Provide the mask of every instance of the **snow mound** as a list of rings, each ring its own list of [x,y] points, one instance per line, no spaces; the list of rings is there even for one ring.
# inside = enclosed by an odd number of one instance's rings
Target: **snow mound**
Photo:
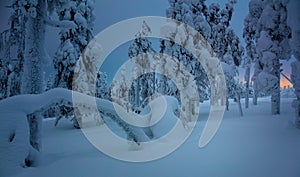
[[[26,115],[46,109],[47,107],[56,103],[62,105],[71,105],[74,92],[66,89],[58,88],[48,91],[42,94],[32,95],[31,94],[14,96],[0,101],[0,150],[0,157],[1,161],[0,168],[0,176],[5,176],[9,175],[15,171],[19,171],[28,166],[34,166],[34,164],[29,164],[27,163],[38,162],[38,152],[33,149],[29,142],[30,133]],[[167,106],[163,115],[155,115],[155,113],[162,113],[162,108],[160,103],[161,99],[154,99],[143,111],[144,114],[150,111],[152,117],[156,117],[158,116],[163,117],[159,121],[152,119],[150,119],[149,125],[154,125],[149,128],[154,137],[160,137],[164,135],[168,129],[172,128],[178,119],[173,113],[177,109],[178,105],[176,98],[170,97],[165,97]],[[79,94],[81,103],[87,105],[96,100],[98,109],[105,115],[103,119],[111,119],[110,121],[106,121],[107,125],[111,122],[118,123],[116,124],[124,130],[127,135],[131,135],[133,140],[135,139],[139,142],[148,141],[149,139],[141,128],[133,126],[125,122],[115,111],[115,105],[111,102],[106,100],[100,99],[77,93]],[[119,110],[126,113],[126,110],[119,106]]]
[[[153,139],[159,138],[167,134],[174,126],[178,120],[181,120],[175,115],[175,111],[179,108],[178,100],[175,98],[171,96],[163,96],[166,101],[166,109],[163,113],[163,115],[151,115],[156,118],[150,118],[149,126],[145,128],[144,129],[145,133],[150,137],[148,138],[155,138]],[[161,113],[162,113],[161,107],[162,108],[160,99],[154,99],[151,103],[142,110],[141,114],[147,114],[150,110],[152,114]],[[155,119],[160,116],[160,120]]]
[[[29,136],[29,127],[27,119],[27,115],[36,111],[50,104],[59,98],[69,98],[69,100],[72,98],[70,93],[64,89],[57,89],[38,95],[21,95],[8,98],[0,101],[0,143],[0,157],[1,161],[0,168],[0,176],[6,176],[17,171],[19,171],[28,166],[34,166],[38,164],[31,164],[34,163],[38,163],[38,157],[37,151],[34,150],[30,144]]]

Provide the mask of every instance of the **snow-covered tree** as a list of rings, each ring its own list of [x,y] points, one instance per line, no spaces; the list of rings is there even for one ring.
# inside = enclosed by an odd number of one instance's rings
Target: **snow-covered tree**
[[[250,80],[251,64],[251,60],[248,56],[245,58],[244,65],[245,70],[244,77],[245,82],[246,80],[245,87],[246,87],[245,90],[245,108],[248,108],[249,107],[250,87]]]
[[[70,28],[62,28],[59,34],[60,36],[60,45],[57,50],[55,54],[53,62],[56,73],[54,79],[53,88],[59,87],[63,88],[72,89],[72,85],[74,73],[75,66],[82,52],[86,46],[93,36],[92,32],[95,18],[93,11],[93,1],[89,0],[85,0],[77,1],[74,0],[70,1],[61,1],[57,2],[56,6],[55,11],[58,15],[58,19],[61,21],[70,21],[74,23],[76,27]],[[56,117],[60,118],[65,117],[73,121],[73,126],[79,128],[78,124],[75,119],[72,107],[67,107],[63,106],[63,107],[57,109],[61,110]]]
[[[229,42],[231,42],[228,37],[228,35],[233,36],[231,37],[236,36],[234,32],[230,27],[230,23],[234,9],[233,7],[236,2],[237,1],[231,0],[226,3],[225,4],[225,8],[221,9],[219,4],[218,3],[214,3],[210,4],[206,11],[205,9],[204,14],[209,25],[211,29],[211,35],[209,41],[218,57],[218,58],[222,60],[223,56],[226,54],[228,46],[230,46]],[[237,39],[236,43],[240,43]],[[236,65],[239,65],[237,61]]]
[[[1,134],[0,139],[0,156],[2,161],[0,167],[0,176],[10,176],[11,170],[20,169],[27,167],[39,165],[35,161],[38,155],[38,151],[32,147],[28,141],[29,137],[29,129],[27,125],[27,113],[42,112],[48,109],[50,106],[55,104],[59,106],[64,105],[72,105],[74,101],[73,97],[74,91],[61,88],[55,88],[41,94],[33,95],[32,94],[26,95],[19,95],[5,99],[0,101],[0,110],[7,110],[5,111],[0,111],[0,124],[6,126],[0,126],[0,130]],[[81,105],[94,106],[90,104],[96,101],[97,108],[103,113],[105,118],[113,120],[124,132],[127,136],[128,140],[138,145],[142,142],[148,141],[149,139],[141,129],[127,123],[121,118],[117,114],[112,103],[105,100],[93,97],[76,92],[82,99],[77,100]],[[107,121],[108,125],[111,121]],[[23,105],[21,106],[15,106],[17,105]]]
[[[223,71],[225,76],[226,83],[227,89],[227,95],[226,106],[226,110],[229,110],[229,100],[227,99],[231,98],[233,99],[237,102],[239,109],[241,117],[242,115],[243,117],[243,113],[240,100],[242,93],[243,89],[236,77],[238,76],[238,71],[237,67],[233,64],[234,62],[234,58],[233,60],[232,54],[228,54],[223,57],[224,60],[225,61],[221,62]]]
[[[21,73],[23,69],[25,36],[24,37],[25,29],[25,20],[21,10],[15,0],[10,7],[13,10],[9,19],[10,29],[6,30],[1,33],[1,42],[0,46],[1,62],[0,66],[1,70],[1,98],[4,98],[20,94],[21,92]]]
[[[292,62],[291,65],[292,70],[291,71],[291,80],[293,84],[294,92],[296,96],[297,99],[293,101],[293,106],[295,109],[295,120],[294,122],[297,127],[300,128],[300,71],[300,25],[299,27],[300,17],[298,13],[297,15],[293,16],[291,21],[292,21],[290,25],[291,25],[292,31],[292,39],[291,43],[292,49],[293,54],[296,59],[296,61]],[[298,11],[298,6],[293,8],[294,12]]]
[[[99,98],[106,99],[108,100],[110,96],[109,95],[109,90],[107,82],[107,74],[103,72],[98,72],[97,75],[95,96]]]
[[[223,64],[222,65],[224,72],[226,81],[227,89],[227,98],[233,98],[237,101],[240,111],[241,115],[243,115],[240,100],[242,90],[239,82],[234,77],[238,75],[237,68],[241,63],[244,53],[244,49],[241,44],[239,39],[230,25],[230,23],[234,9],[235,0],[231,0],[225,3],[225,8],[221,9],[218,3],[212,3],[204,13],[207,20],[211,28],[211,36],[209,41],[214,51],[220,60]],[[228,108],[228,99],[227,101],[227,110]],[[227,69],[232,68],[229,70]]]
[[[47,91],[53,88],[54,78],[52,73],[50,74],[49,74],[46,85],[45,86],[45,91]]]
[[[48,59],[44,49],[45,31],[46,26],[44,17],[43,12],[47,12],[47,6],[46,2],[42,0],[34,1],[19,0],[17,2],[20,7],[24,13],[26,19],[25,30],[25,40],[24,63],[24,67],[22,77],[22,83],[21,92],[24,94],[37,94],[43,92],[43,67],[48,61]],[[41,129],[42,119],[41,115],[33,114],[29,114],[28,118],[30,130],[30,143],[33,147],[39,151],[41,150],[41,144],[40,135]]]
[[[212,46],[214,51],[217,55],[220,61],[223,62],[223,68],[225,76],[227,86],[228,98],[233,98],[237,100],[240,110],[242,116],[241,106],[239,101],[241,94],[241,90],[239,84],[240,83],[233,78],[238,75],[237,68],[241,63],[244,52],[244,50],[240,42],[238,37],[230,25],[230,23],[234,9],[233,7],[236,1],[232,0],[225,3],[225,8],[221,9],[218,3],[214,3],[210,4],[210,5],[204,12],[207,21],[211,28],[211,35],[209,41]],[[230,70],[227,71],[228,68],[232,68]]]
[[[42,113],[43,117],[48,118],[52,117],[56,117],[56,118],[61,116],[59,108],[54,105],[50,106],[49,105],[49,109]],[[54,79],[52,72],[48,77],[47,82],[44,89],[45,91],[49,91],[49,90],[53,89]],[[58,123],[54,124],[57,125],[57,124]]]
[[[7,68],[5,64],[4,58],[1,57],[0,60],[0,76],[1,74],[0,82],[1,86],[0,84],[0,100],[4,99],[6,97],[7,83]]]
[[[192,12],[194,26],[193,27],[202,34],[203,37],[209,42],[211,42],[211,38],[210,40],[211,34],[211,28],[207,20],[206,19],[207,5],[206,7],[205,1],[202,1],[194,0],[192,1],[191,2],[191,10],[193,13]]]
[[[227,27],[225,35],[225,40],[227,44],[227,46],[224,51],[227,52],[219,59],[226,64],[231,66],[231,71],[227,72],[225,68],[229,68],[227,67],[223,68],[225,76],[227,87],[227,97],[230,98],[234,98],[237,102],[242,117],[242,115],[243,115],[240,101],[242,90],[239,81],[234,78],[239,74],[237,70],[237,68],[241,63],[244,52],[244,49],[241,44],[238,37],[237,36],[234,31],[231,27]],[[227,101],[227,111],[228,109],[228,99]]]
[[[54,84],[53,82],[53,87],[56,88],[58,87],[71,89],[72,87],[72,80],[74,72],[75,65],[79,57],[81,51],[77,51],[74,46],[70,39],[67,39],[67,40],[63,42],[60,46],[60,47],[56,53],[53,63],[54,63],[54,67],[57,72],[55,76]]]
[[[136,98],[134,95],[135,94],[134,89],[132,90],[134,91],[130,91],[130,89],[128,86],[126,76],[126,69],[124,66],[121,70],[120,77],[112,82],[110,90],[111,92],[111,100],[124,108],[128,113],[131,109],[130,104],[132,104],[133,105]],[[130,99],[132,99],[132,102],[130,102]],[[132,109],[136,111],[138,110],[134,109]],[[137,82],[132,82],[135,83]],[[131,87],[133,88],[133,86]]]
[[[61,21],[66,20],[74,22],[76,28],[62,28],[60,32],[60,39],[61,43],[56,53],[53,61],[56,72],[55,79],[54,87],[62,87],[70,89],[72,88],[72,77],[73,79],[75,65],[81,54],[83,50],[91,39],[92,39],[93,35],[92,33],[94,24],[95,17],[93,11],[93,1],[89,0],[82,0],[80,1],[72,0],[70,1],[59,1],[56,11]]]
[[[150,28],[144,20],[141,29],[136,35],[136,37],[134,40],[131,44],[128,51],[128,56],[131,58],[135,58],[133,65],[134,69],[134,73],[132,79],[133,87],[130,91],[130,97],[132,97],[128,100],[136,100],[132,103],[134,111],[139,109],[145,99],[150,96],[152,91],[154,92],[154,88],[155,78],[154,74],[149,74],[151,68],[150,67],[150,58],[149,54],[150,52],[154,52],[151,41],[147,38],[148,34],[152,32]]]
[[[248,21],[246,33],[251,33],[249,34],[243,34],[252,40],[255,35],[255,51],[253,48],[253,41],[248,42],[248,55],[252,55],[256,53],[253,52],[256,51],[258,58],[256,62],[255,73],[253,77],[255,86],[255,96],[259,92],[258,88],[264,88],[257,84],[261,83],[265,83],[263,81],[275,82],[271,90],[266,89],[271,95],[271,106],[272,114],[280,114],[280,74],[281,72],[280,65],[281,67],[280,60],[286,60],[290,58],[291,54],[291,49],[289,44],[289,40],[291,37],[291,30],[287,23],[287,1],[272,0],[266,1],[252,0],[249,4],[249,10],[250,14],[248,17]],[[255,32],[253,31],[255,28]]]
[[[293,86],[295,90],[295,92],[297,99],[293,101],[293,106],[295,109],[296,116],[294,121],[297,127],[300,128],[300,76],[299,72],[300,68],[300,60],[299,51],[296,51],[299,53],[294,56],[298,59],[296,61],[291,64],[292,68],[291,78],[293,83]],[[299,45],[298,48],[297,50],[299,50]],[[297,55],[299,56],[296,56]]]
[[[232,57],[232,61],[229,63],[232,64],[235,66],[240,66],[242,59],[242,58],[244,54],[244,49],[240,42],[239,37],[235,34],[234,30],[230,27],[229,26],[226,30],[225,36],[227,45],[227,47],[225,51],[226,53],[223,55],[223,59],[226,55],[230,55]],[[221,61],[226,61],[221,59]]]
[[[259,18],[260,17],[263,10],[263,2],[259,0],[253,1],[255,0],[253,0],[249,2],[249,13],[244,20],[243,38],[244,38],[246,45],[246,52],[247,56],[244,61],[245,73],[244,78],[245,76],[246,85],[245,106],[247,109],[249,105],[249,93],[250,77],[251,63],[253,62],[257,62],[258,57],[257,55],[255,43],[256,35],[256,28]],[[256,105],[257,103],[257,93],[253,98],[253,104]],[[255,75],[254,74],[253,79],[255,79]]]
[[[22,36],[25,38],[20,40],[24,40],[24,46],[19,53],[24,59],[23,63],[23,67],[21,81],[21,93],[26,94],[36,94],[40,93],[44,91],[44,73],[43,71],[44,67],[49,61],[48,55],[46,54],[44,46],[45,40],[45,31],[46,25],[50,25],[56,27],[60,27],[72,29],[75,28],[75,24],[70,21],[55,21],[50,18],[50,13],[47,12],[53,11],[54,7],[57,5],[58,1],[54,0],[50,1],[38,0],[14,0],[12,3],[14,13],[18,14],[18,22],[23,29]],[[39,151],[41,148],[40,136],[41,128],[41,122],[42,118],[39,114],[35,114],[28,115],[28,119],[30,130],[30,142],[33,147]],[[14,82],[10,82],[12,87]],[[19,45],[23,45],[21,41]]]
[[[235,67],[240,66],[244,52],[244,50],[240,42],[238,37],[230,25],[230,23],[234,9],[233,7],[236,2],[235,0],[231,0],[225,3],[225,7],[221,9],[219,3],[213,3],[207,6],[204,1],[191,1],[187,0],[179,1],[169,0],[170,7],[167,10],[167,17],[183,22],[196,29],[203,36],[205,40],[209,42],[220,61],[232,66]],[[178,59],[195,77],[199,94],[201,102],[209,97],[208,89],[208,80],[204,70],[199,62],[188,52],[183,48],[169,41],[162,41],[161,46],[161,52],[166,53]],[[236,85],[227,88],[229,92],[237,92],[233,94],[235,99],[240,97],[241,93],[234,88],[239,88],[238,82],[233,82],[232,78],[236,75],[226,77],[228,85]],[[174,39],[180,41],[185,40],[189,33],[182,27],[178,27]],[[228,55],[231,60],[227,62],[228,56]],[[190,41],[194,39],[186,39]],[[191,41],[186,43],[192,43]],[[224,73],[229,74],[230,72]]]
[[[206,7],[204,2],[199,1],[179,1],[169,0],[169,6],[166,12],[167,17],[174,19],[187,24],[192,27],[193,27],[206,37],[210,36],[210,28],[203,15],[203,12]],[[194,75],[196,83],[198,87],[198,92],[201,101],[206,100],[209,95],[208,90],[209,88],[208,83],[208,79],[204,70],[199,61],[188,51],[182,46],[170,41],[164,40],[161,41],[160,52],[178,59],[180,63],[184,65],[189,72]],[[190,40],[188,43],[194,43],[191,41],[195,39],[187,39],[188,33],[184,25],[175,28],[177,30],[173,40],[177,41]],[[166,81],[162,76],[162,80],[160,82],[161,92],[164,93],[167,88],[163,85],[166,85]],[[168,65],[164,64],[167,63],[162,59],[161,63],[162,67],[162,74]]]

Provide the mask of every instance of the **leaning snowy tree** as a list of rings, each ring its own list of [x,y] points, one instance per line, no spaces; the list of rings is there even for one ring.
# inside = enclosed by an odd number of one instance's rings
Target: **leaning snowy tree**
[[[60,28],[76,29],[76,25],[72,22],[67,20],[55,21],[50,18],[51,13],[55,8],[58,4],[59,0],[44,1],[46,0],[14,0],[13,3],[16,7],[13,9],[21,12],[20,16],[21,16],[25,19],[24,32],[25,42],[23,56],[24,54],[24,63],[22,76],[21,93],[24,94],[36,94],[40,93],[44,91],[44,86],[43,69],[45,65],[49,62],[49,58],[45,51],[45,31],[46,25],[49,25]],[[33,147],[39,151],[41,150],[41,145],[40,138],[42,118],[40,114],[32,114],[28,115],[28,119],[30,130],[30,143]]]
[[[255,45],[256,51],[258,55],[258,60],[256,63],[254,78],[254,88],[256,93],[263,89],[267,94],[271,94],[271,110],[272,114],[280,114],[280,78],[281,68],[280,60],[288,60],[291,55],[291,49],[289,43],[291,36],[291,30],[287,23],[287,1],[283,1],[275,0],[264,1],[252,0],[249,5],[249,11],[253,13],[253,11],[256,12],[257,17],[252,20],[258,19],[257,24],[255,21],[250,27],[255,29]],[[257,3],[264,8],[261,12],[257,5]],[[270,83],[264,86],[265,82]]]
[[[15,170],[19,170],[37,165],[37,158],[39,154],[37,150],[33,148],[27,140],[29,139],[29,128],[27,125],[27,114],[37,112],[43,112],[50,107],[49,106],[54,104],[59,105],[74,105],[75,102],[85,106],[94,106],[93,103],[97,102],[96,106],[103,115],[103,117],[114,121],[123,131],[127,135],[127,139],[138,146],[142,142],[147,142],[149,139],[142,129],[127,123],[127,122],[118,116],[112,103],[106,100],[93,97],[88,95],[62,88],[55,88],[40,94],[35,94],[19,95],[5,99],[0,101],[0,110],[7,110],[5,111],[0,111],[0,124],[7,124],[7,126],[0,126],[0,130],[1,134],[0,139],[0,157],[2,161],[0,167],[0,176],[11,176],[11,173]],[[74,94],[80,98],[75,101]],[[107,120],[107,124],[111,123]],[[21,106],[15,106],[17,105],[23,105]]]

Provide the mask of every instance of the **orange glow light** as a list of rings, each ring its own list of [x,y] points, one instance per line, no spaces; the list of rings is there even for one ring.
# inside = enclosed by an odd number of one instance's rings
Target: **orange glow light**
[[[284,87],[286,87],[290,86],[292,88],[293,87],[292,83],[290,83],[287,79],[282,76],[281,77],[280,82],[280,86],[283,90]]]

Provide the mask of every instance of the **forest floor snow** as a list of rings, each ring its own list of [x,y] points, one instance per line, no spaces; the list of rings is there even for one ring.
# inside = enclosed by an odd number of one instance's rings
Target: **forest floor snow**
[[[43,123],[43,148],[41,165],[37,167],[27,168],[15,175],[17,177],[54,177],[58,176],[67,177],[116,177],[120,176],[125,177],[184,177],[182,176],[194,177],[300,177],[300,131],[291,123],[294,116],[294,110],[291,106],[292,98],[283,98],[281,105],[281,115],[272,116],[270,108],[270,98],[260,98],[257,106],[250,105],[250,109],[243,109],[245,115],[240,118],[237,103],[230,102],[230,111],[225,112],[224,118],[216,135],[208,145],[200,149],[198,143],[209,113],[209,102],[205,102],[200,105],[200,112],[198,121],[191,135],[184,144],[171,154],[161,159],[149,162],[137,163],[126,162],[114,159],[106,155],[94,147],[85,137],[81,130],[74,129],[68,120],[63,120],[59,123],[58,127],[54,127],[54,119],[46,119]],[[120,131],[117,126],[110,128],[114,131]]]

